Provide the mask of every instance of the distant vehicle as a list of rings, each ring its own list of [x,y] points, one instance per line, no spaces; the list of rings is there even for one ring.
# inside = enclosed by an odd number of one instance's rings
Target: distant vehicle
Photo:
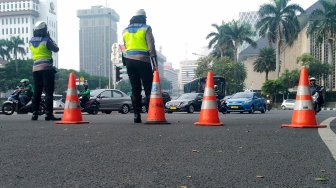
[[[58,94],[54,94],[53,97],[53,110],[59,111],[64,110],[65,105],[66,104],[62,101],[64,97],[63,96]]]
[[[287,99],[283,101],[281,105],[281,109],[284,110],[290,109],[294,109],[296,100],[294,99]]]
[[[227,105],[228,109],[227,110],[228,113],[233,112],[238,112],[242,113],[244,112],[253,113],[256,111],[260,111],[261,113],[265,113],[266,111],[266,102],[264,98],[262,97],[260,93],[254,92],[241,92],[234,94],[229,100],[228,98]]]
[[[227,107],[228,109],[227,104],[227,100],[231,98],[232,97],[230,94],[229,96],[225,96],[224,98],[220,100],[220,104],[218,109],[220,113],[221,111],[223,114],[227,113]]]
[[[171,100],[171,98],[169,94],[170,93],[164,92],[162,92],[163,104],[164,107],[166,103]],[[146,113],[148,111],[146,103],[146,98],[144,94],[143,93],[142,102],[142,106],[141,111],[142,113]]]
[[[121,91],[116,89],[95,89],[97,90],[92,90],[90,93],[90,100],[94,100],[98,101],[99,105],[99,111],[101,111],[104,113],[109,114],[113,111],[117,111],[123,114],[127,114],[132,108],[131,98],[128,95]]]
[[[202,77],[193,80],[190,82],[185,84],[184,87],[184,93],[204,93],[205,86],[206,82],[206,77]],[[225,95],[225,80],[223,77],[217,76],[215,76],[213,77],[214,81],[214,89],[218,100],[223,99]]]
[[[186,93],[184,94],[183,94],[175,100],[172,100],[166,103],[166,107],[167,113],[180,112],[184,112],[193,113],[196,111],[200,111],[202,103],[203,95],[203,93]]]

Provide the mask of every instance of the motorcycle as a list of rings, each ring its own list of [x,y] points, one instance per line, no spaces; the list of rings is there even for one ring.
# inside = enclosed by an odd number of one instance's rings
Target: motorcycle
[[[88,112],[86,113],[94,115],[98,114],[100,105],[98,101],[94,99],[89,99],[85,104],[85,106],[82,106],[82,103],[83,97],[79,95],[79,99],[81,106],[81,112]]]
[[[8,97],[7,101],[4,102],[2,106],[2,112],[6,115],[11,115],[15,112],[17,112],[19,114],[26,114],[30,112],[31,113],[33,112],[33,108],[32,101],[31,99],[24,107],[21,103],[19,97],[21,91],[20,89],[17,89]],[[45,114],[45,110],[46,108],[44,99],[41,99],[38,114],[41,115]]]
[[[316,90],[315,94],[314,92],[312,96],[313,100],[313,105],[315,113],[316,114],[320,112],[323,105],[322,98],[323,97],[322,94],[323,87],[321,87],[317,89]]]
[[[220,99],[219,111],[223,113],[224,114],[228,113],[227,112],[228,107],[227,106],[226,100],[222,99],[221,101]]]
[[[266,108],[269,112],[272,108],[271,100],[267,99],[266,102]]]

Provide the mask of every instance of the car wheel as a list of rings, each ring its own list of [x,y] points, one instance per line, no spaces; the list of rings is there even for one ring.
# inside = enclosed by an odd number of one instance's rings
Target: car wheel
[[[147,111],[147,107],[144,105],[142,105],[141,111],[142,113],[146,113]]]
[[[167,111],[168,114],[172,114],[174,112],[171,111]]]
[[[255,111],[253,104],[250,108],[249,113],[250,114],[254,113]]]
[[[285,106],[281,106],[281,108],[282,110],[286,110],[286,107]]]
[[[193,105],[190,105],[187,110],[188,113],[194,113],[194,109]]]
[[[2,107],[2,112],[6,115],[12,115],[14,113],[15,109],[14,105],[10,103],[5,103]]]
[[[240,112],[240,114],[243,114],[243,112]]]
[[[130,109],[128,105],[127,104],[123,104],[125,105],[122,105],[120,113],[121,112],[122,114],[126,114],[129,113]]]
[[[263,106],[263,110],[262,108],[261,113],[265,113],[266,111],[266,106]]]

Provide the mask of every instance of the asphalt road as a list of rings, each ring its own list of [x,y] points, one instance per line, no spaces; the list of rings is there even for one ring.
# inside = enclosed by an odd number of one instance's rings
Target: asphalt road
[[[83,115],[84,120],[89,120],[91,124],[79,125],[58,125],[42,120],[35,122],[30,121],[30,116],[24,115],[16,115],[10,116],[0,115],[0,187],[176,187],[293,187],[336,187],[336,162],[319,135],[317,129],[302,129],[280,128],[281,123],[290,123],[291,117],[291,111],[272,111],[265,114],[228,114],[219,116],[225,125],[220,127],[201,127],[192,125],[198,118],[199,114],[188,114],[182,113],[166,114],[166,118],[173,124],[167,125],[154,125],[132,124],[132,114],[90,115]],[[319,122],[336,115],[334,111],[322,111],[317,117]],[[336,122],[331,125],[335,132]]]

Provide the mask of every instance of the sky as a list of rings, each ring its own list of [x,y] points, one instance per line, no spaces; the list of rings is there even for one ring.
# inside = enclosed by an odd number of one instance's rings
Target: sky
[[[207,55],[207,47],[208,41],[206,37],[209,33],[215,31],[211,24],[221,24],[222,21],[228,22],[239,17],[239,12],[257,11],[262,4],[270,2],[268,0],[57,0],[58,18],[58,46],[60,47],[59,56],[59,68],[74,69],[79,71],[79,19],[76,14],[78,9],[89,9],[93,6],[99,5],[103,5],[113,9],[119,14],[121,20],[117,23],[118,27],[118,43],[122,43],[122,31],[129,23],[130,19],[138,9],[145,9],[147,16],[147,24],[151,26],[155,40],[156,49],[162,48],[162,52],[167,58],[167,62],[171,62],[174,68],[179,68],[179,62],[187,59],[191,60],[196,59],[202,55]],[[296,3],[300,5],[305,9],[314,4],[317,0],[291,0],[291,3]]]

